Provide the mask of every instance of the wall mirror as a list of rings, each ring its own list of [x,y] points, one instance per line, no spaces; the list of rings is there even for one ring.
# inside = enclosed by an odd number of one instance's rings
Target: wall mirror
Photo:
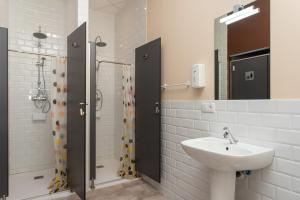
[[[271,49],[270,12],[270,0],[257,0],[245,5],[235,5],[232,11],[215,19],[214,29],[215,69],[215,100],[224,100],[269,99],[271,98],[271,74],[270,72],[272,67],[270,64]]]

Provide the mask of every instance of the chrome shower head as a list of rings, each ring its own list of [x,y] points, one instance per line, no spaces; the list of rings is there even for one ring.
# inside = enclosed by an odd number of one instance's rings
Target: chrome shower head
[[[97,36],[95,40],[96,46],[101,47],[106,47],[107,45],[107,43],[103,42],[101,38],[101,36]]]
[[[108,45],[104,42],[100,41],[101,42],[97,42],[96,45],[96,46],[100,47],[104,47]]]
[[[34,33],[33,34],[34,37],[38,39],[46,39],[47,37],[47,35],[41,32],[41,26],[39,26],[39,31]]]

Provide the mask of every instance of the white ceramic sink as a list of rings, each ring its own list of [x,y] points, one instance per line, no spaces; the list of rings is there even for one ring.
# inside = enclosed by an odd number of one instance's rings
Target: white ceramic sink
[[[274,151],[273,149],[256,146],[243,143],[232,144],[231,145],[227,139],[222,139],[211,137],[201,138],[183,141],[181,144],[186,153],[193,158],[212,169],[211,178],[211,200],[234,200],[235,186],[236,175],[236,171],[251,170],[255,170],[259,169],[264,168],[271,164],[273,160],[274,155]]]
[[[235,144],[229,144],[228,140],[210,137],[206,138],[202,138],[183,141],[182,144],[183,148],[189,156],[201,162],[205,165],[213,169],[223,171],[231,171],[254,170],[264,168],[272,163],[274,154],[274,150],[267,148],[241,143]]]

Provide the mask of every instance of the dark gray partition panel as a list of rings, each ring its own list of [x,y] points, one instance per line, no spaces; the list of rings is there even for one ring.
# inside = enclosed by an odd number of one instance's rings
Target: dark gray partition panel
[[[68,69],[67,78],[68,85],[67,102],[67,130],[68,134],[67,141],[68,159],[67,163],[68,173],[68,182],[70,187],[82,200],[86,200],[86,113],[86,43],[86,23],[85,23],[68,36],[67,61],[67,71]]]
[[[95,42],[90,42],[90,179],[92,182],[91,187],[94,187],[94,181],[96,178],[96,61],[96,46]]]
[[[161,164],[160,160],[161,154],[161,135],[160,131],[161,125],[161,111],[160,113],[161,105],[161,38],[151,42],[136,49],[136,125],[136,165],[138,172],[146,175],[156,181],[160,183],[160,174]]]
[[[215,60],[215,100],[219,100],[219,75],[220,77],[219,70],[219,51],[218,49],[214,51],[215,53],[214,52]]]
[[[9,161],[8,154],[8,29],[0,27],[0,198],[4,196],[8,196],[8,180],[9,171],[8,159]]]

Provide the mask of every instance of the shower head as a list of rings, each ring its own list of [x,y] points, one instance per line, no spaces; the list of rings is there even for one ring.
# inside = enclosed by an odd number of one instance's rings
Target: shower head
[[[100,41],[101,42],[97,42],[96,45],[96,46],[100,47],[104,47],[108,45],[104,42]]]
[[[106,47],[107,45],[107,43],[103,42],[101,38],[101,36],[97,36],[95,40],[96,46],[101,47]]]
[[[37,32],[32,34],[34,35],[33,36],[38,39],[46,39],[47,37],[47,35],[43,33]]]
[[[47,35],[41,32],[41,26],[39,26],[39,31],[34,33],[33,34],[34,37],[38,39],[46,39],[47,37]]]

